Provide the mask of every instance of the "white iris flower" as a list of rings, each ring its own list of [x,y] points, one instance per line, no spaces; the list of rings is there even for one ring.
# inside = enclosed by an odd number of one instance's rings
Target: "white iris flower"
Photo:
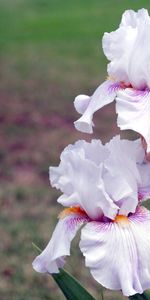
[[[59,167],[50,167],[50,177],[51,185],[61,190],[63,194],[58,198],[58,202],[66,207],[59,216],[59,220],[51,239],[43,252],[34,259],[33,266],[37,272],[58,273],[60,268],[64,266],[64,260],[65,256],[70,255],[70,245],[78,229],[83,225],[81,232],[80,248],[85,258],[85,264],[90,270],[95,280],[107,288],[115,290],[122,290],[123,294],[127,296],[142,292],[146,289],[150,287],[150,212],[140,204],[142,201],[147,200],[150,196],[150,163],[144,161],[144,151],[142,146],[140,140],[132,141],[122,140],[117,136],[104,146],[99,140],[92,140],[91,143],[82,140],[65,148],[61,155]]]
[[[75,100],[75,109],[83,116],[75,122],[75,127],[80,131],[89,133],[93,133],[93,114],[105,105],[112,102],[115,98],[116,102],[116,111],[118,115],[118,119],[117,121],[118,125],[122,130],[127,129],[131,129],[139,133],[145,138],[147,151],[150,152],[150,18],[146,9],[142,9],[137,12],[130,10],[124,12],[119,28],[115,31],[110,33],[105,33],[102,41],[104,53],[110,62],[108,65],[108,71],[109,79],[99,86],[92,96],[90,97],[86,95],[79,95]]]

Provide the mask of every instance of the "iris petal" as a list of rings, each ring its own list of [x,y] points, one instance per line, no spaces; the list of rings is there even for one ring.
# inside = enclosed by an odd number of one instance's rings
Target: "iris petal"
[[[93,114],[98,110],[104,106],[110,103],[115,99],[116,93],[115,89],[110,88],[113,84],[113,82],[109,80],[107,80],[97,88],[93,95],[89,98],[86,97],[88,96],[83,97],[83,95],[78,96],[75,100],[75,107],[77,111],[83,113],[82,117],[79,119],[74,123],[77,130],[82,131],[80,132],[92,133],[93,131],[92,126],[93,128]],[[82,102],[83,100],[83,105],[81,104]]]
[[[115,77],[117,81],[122,81],[127,85],[131,84],[131,86],[138,89],[142,89],[146,87],[150,87],[150,63],[149,65],[150,57],[149,49],[150,45],[150,18],[146,9],[142,9],[135,12],[132,10],[128,10],[123,13],[121,22],[118,29],[114,31],[109,33],[105,33],[102,41],[104,53],[110,62],[107,69],[109,76]]]
[[[88,217],[78,214],[70,214],[72,215],[66,217],[59,220],[53,233],[52,237],[43,252],[38,256],[37,256],[33,262],[33,267],[37,272],[44,273],[46,272],[51,273],[57,273],[59,272],[59,268],[62,268],[65,262],[64,261],[64,257],[70,255],[70,248],[71,242],[75,236],[78,230],[83,224],[83,223],[88,221]]]
[[[116,102],[116,111],[118,115],[118,119],[117,121],[118,125],[122,130],[129,129],[133,130],[139,133],[145,138],[147,145],[147,152],[150,152],[150,93],[147,91],[139,91],[132,89],[127,89],[118,91],[117,93]]]
[[[115,222],[100,222],[102,223],[94,222],[88,223],[82,230],[80,248],[85,258],[86,267],[89,267],[94,279],[107,288],[115,290],[122,290],[123,294],[126,296],[132,295],[138,293],[142,293],[145,289],[150,287],[150,237],[148,233],[150,229],[150,212],[146,209],[141,207],[137,209],[136,213],[130,216],[128,219],[124,217],[116,220]]]

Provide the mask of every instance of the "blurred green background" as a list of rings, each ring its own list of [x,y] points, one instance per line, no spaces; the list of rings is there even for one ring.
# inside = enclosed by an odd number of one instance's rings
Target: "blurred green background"
[[[58,193],[49,186],[48,175],[48,166],[58,164],[60,153],[65,146],[80,138],[91,139],[89,136],[76,132],[73,126],[73,121],[79,118],[73,107],[73,101],[75,96],[81,93],[91,94],[107,75],[106,68],[107,62],[102,52],[101,41],[102,36],[105,31],[111,31],[117,28],[123,11],[130,8],[136,9],[144,7],[150,10],[150,0],[141,0],[124,1],[114,0],[4,0],[0,0],[0,146],[0,177],[1,181],[0,198],[0,300],[64,300],[51,277],[35,273],[32,269],[31,263],[36,254],[32,246],[32,241],[42,248],[46,245],[57,221],[57,215],[62,208],[56,204]],[[73,244],[72,255],[67,261],[66,268],[80,280],[97,299],[101,299],[100,294],[100,287],[91,277],[88,270],[84,266],[84,261],[77,247],[78,237]],[[113,104],[96,114],[96,126],[93,137],[101,137],[104,142],[119,131],[115,125],[116,117]],[[105,299],[119,299],[123,298],[119,292],[105,291]]]

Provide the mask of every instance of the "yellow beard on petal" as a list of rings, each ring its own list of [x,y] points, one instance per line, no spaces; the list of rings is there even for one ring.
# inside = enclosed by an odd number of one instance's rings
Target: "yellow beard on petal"
[[[58,218],[62,219],[71,214],[78,214],[84,216],[86,216],[86,214],[84,210],[82,210],[78,205],[77,207],[73,207],[65,208],[58,216]]]
[[[115,77],[111,76],[107,76],[106,79],[106,80],[110,80],[115,82],[116,81]]]
[[[129,224],[129,220],[127,216],[121,215],[117,215],[114,220],[114,222],[118,224],[119,225],[123,226],[127,226]]]

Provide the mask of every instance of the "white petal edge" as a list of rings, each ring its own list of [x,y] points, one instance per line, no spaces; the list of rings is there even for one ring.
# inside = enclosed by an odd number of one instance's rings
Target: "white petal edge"
[[[85,263],[87,267],[89,267],[94,279],[107,288],[114,290],[121,290],[126,297],[138,293],[142,293],[145,289],[150,288],[150,238],[149,234],[150,226],[150,212],[144,208],[138,208],[135,214],[129,217],[129,222],[116,223],[114,222],[106,223],[90,222],[82,229],[80,245],[80,249],[85,257]]]
[[[98,110],[104,106],[110,103],[115,99],[116,93],[115,89],[111,88],[113,84],[113,82],[109,80],[107,80],[98,87],[92,96],[88,100],[89,103],[85,111],[82,106],[82,108],[79,108],[79,105],[77,105],[77,100],[75,103],[76,108],[77,106],[77,111],[82,111],[84,112],[81,118],[74,122],[75,128],[81,132],[92,133],[93,131],[92,127],[94,126],[92,119],[93,119],[93,114]],[[80,97],[79,95],[77,99],[81,99],[81,95]],[[82,100],[85,101],[85,100],[86,99]],[[86,104],[87,106],[87,101]],[[81,107],[81,102],[80,105]],[[84,102],[83,105],[84,107]]]
[[[130,26],[134,28],[139,24],[143,22],[148,23],[150,22],[149,13],[148,15],[148,10],[143,8],[141,9],[140,9],[136,12],[133,10],[127,10],[123,13],[122,18],[120,25],[121,27],[124,26]]]
[[[87,218],[78,214],[74,214],[59,220],[53,233],[52,237],[43,252],[35,258],[32,264],[35,271],[42,273],[58,273],[60,267],[61,269],[64,265],[65,261],[64,262],[64,257],[70,255],[70,248],[71,242],[75,236],[78,230],[83,224],[85,222],[87,222]]]

